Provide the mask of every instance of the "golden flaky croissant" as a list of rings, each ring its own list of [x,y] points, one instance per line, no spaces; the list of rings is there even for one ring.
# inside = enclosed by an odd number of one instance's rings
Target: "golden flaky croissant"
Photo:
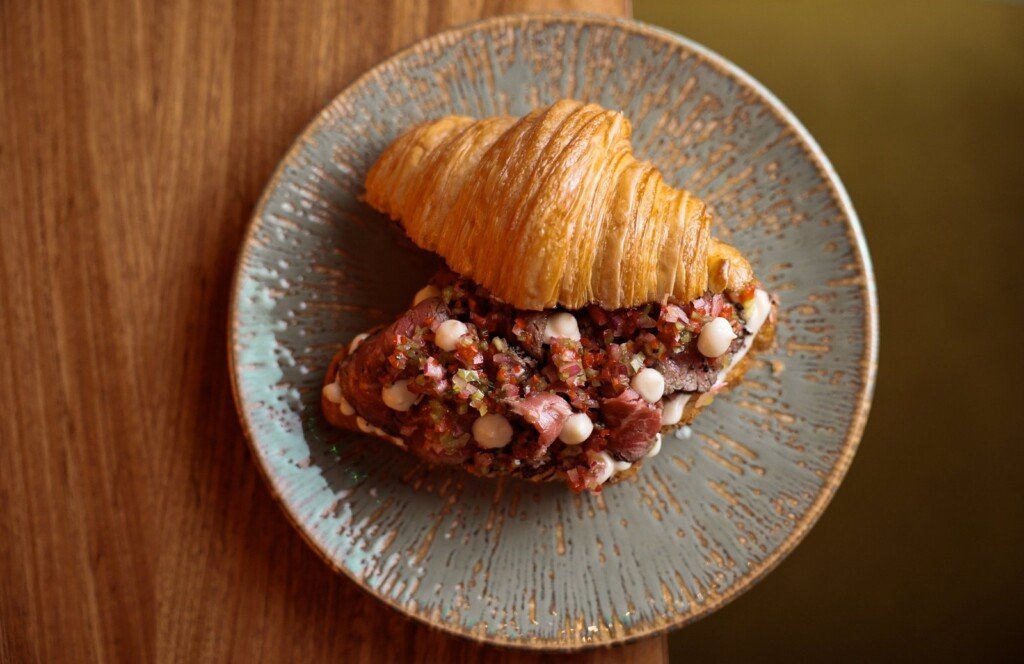
[[[371,169],[366,182],[366,202],[400,222],[415,243],[441,255],[451,268],[484,286],[497,297],[521,309],[539,310],[560,305],[572,310],[594,302],[608,309],[630,307],[671,297],[687,302],[707,291],[739,290],[753,279],[749,263],[734,248],[710,237],[711,220],[704,203],[687,191],[670,187],[652,164],[635,159],[630,141],[631,125],[623,115],[592,104],[563,100],[519,119],[505,116],[477,120],[454,115],[414,127],[390,145]]]
[[[358,337],[335,355],[324,379],[320,404],[330,424],[383,438],[432,464],[454,464],[480,476],[510,476],[537,481],[561,480],[577,491],[594,491],[627,477],[662,448],[662,436],[688,423],[718,393],[740,380],[754,353],[772,342],[775,308],[769,293],[754,279],[749,263],[733,248],[712,238],[706,206],[692,194],[669,187],[655,167],[632,156],[629,123],[618,113],[571,101],[562,101],[518,119],[448,117],[410,129],[387,148],[366,178],[366,201],[400,222],[415,243],[442,256],[452,270],[442,269],[415,296],[412,307],[386,326]]]

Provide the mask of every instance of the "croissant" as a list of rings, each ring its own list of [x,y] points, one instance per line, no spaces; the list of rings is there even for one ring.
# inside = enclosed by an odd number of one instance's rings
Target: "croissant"
[[[754,352],[771,344],[776,306],[738,250],[710,236],[711,218],[704,203],[688,192],[670,187],[652,165],[633,157],[629,124],[622,115],[591,104],[563,101],[523,117],[471,118],[452,116],[412,128],[388,147],[367,175],[365,201],[400,222],[414,242],[441,255],[449,265],[416,294],[411,307],[389,325],[359,336],[335,355],[324,377],[320,403],[329,424],[381,437],[432,464],[454,464],[480,476],[512,476],[533,481],[564,480],[574,491],[595,491],[629,476],[661,449],[663,435],[688,423],[718,393],[740,380]]]
[[[750,265],[736,249],[710,236],[711,218],[704,203],[691,193],[671,187],[653,165],[635,158],[630,141],[631,125],[623,115],[592,104],[563,100],[518,119],[505,116],[477,120],[453,115],[412,128],[391,144],[369,171],[364,200],[400,223],[415,243],[442,256],[452,269],[489,289],[493,295],[521,309],[540,310],[557,306],[575,309],[594,303],[611,310],[669,298],[691,301],[710,287],[713,291],[740,290],[754,279]]]

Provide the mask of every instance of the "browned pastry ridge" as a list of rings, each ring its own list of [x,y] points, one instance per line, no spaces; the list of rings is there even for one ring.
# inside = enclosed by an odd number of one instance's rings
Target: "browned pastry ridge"
[[[700,296],[710,285],[715,291],[739,290],[754,278],[749,263],[732,247],[712,238],[706,205],[691,193],[670,187],[652,164],[635,159],[630,142],[632,127],[622,114],[567,99],[518,119],[504,116],[481,120],[453,115],[417,126],[392,142],[371,169],[366,180],[366,202],[399,222],[415,243],[442,256],[452,269],[489,289],[495,296],[521,309],[541,310],[559,305],[572,310],[594,302],[609,310],[672,298],[685,302]]]

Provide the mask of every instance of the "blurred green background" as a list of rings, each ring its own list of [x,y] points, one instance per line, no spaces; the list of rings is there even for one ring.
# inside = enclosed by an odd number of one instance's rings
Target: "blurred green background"
[[[1024,251],[1024,5],[981,0],[877,1],[633,0],[634,17],[691,37],[725,56],[763,82],[802,120],[833,161],[860,215],[875,264],[881,311],[881,358],[873,410],[857,457],[834,501],[809,536],[780,567],[738,601],[670,637],[672,661],[1024,661],[1024,390],[1023,301],[1017,298]]]

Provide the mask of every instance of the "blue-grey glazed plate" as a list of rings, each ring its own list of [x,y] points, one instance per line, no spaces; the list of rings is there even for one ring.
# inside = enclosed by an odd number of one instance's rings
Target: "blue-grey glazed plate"
[[[235,396],[245,430],[272,491],[300,532],[325,560],[388,605],[439,628],[480,640],[518,647],[568,649],[616,642],[679,626],[708,614],[752,585],[791,551],[821,514],[849,466],[867,417],[877,352],[876,302],[867,248],[847,195],[824,155],[798,121],[760,84],[721,57],[680,36],[634,22],[582,15],[528,15],[493,18],[431,37],[377,66],[341,93],[300,136],[267,186],[242,246],[234,283],[229,342]],[[437,266],[437,259],[413,246],[395,226],[360,202],[364,175],[385,146],[413,123],[449,114],[522,114],[566,96],[622,110],[632,122],[637,155],[652,160],[676,186],[688,188],[707,201],[718,219],[717,234],[747,253],[762,279],[781,297],[777,350],[761,356],[744,383],[701,413],[689,438],[671,438],[637,476],[596,496],[572,494],[562,486],[478,479],[454,469],[430,470],[384,442],[328,429],[319,412],[319,385],[331,355],[354,335],[394,317]]]

